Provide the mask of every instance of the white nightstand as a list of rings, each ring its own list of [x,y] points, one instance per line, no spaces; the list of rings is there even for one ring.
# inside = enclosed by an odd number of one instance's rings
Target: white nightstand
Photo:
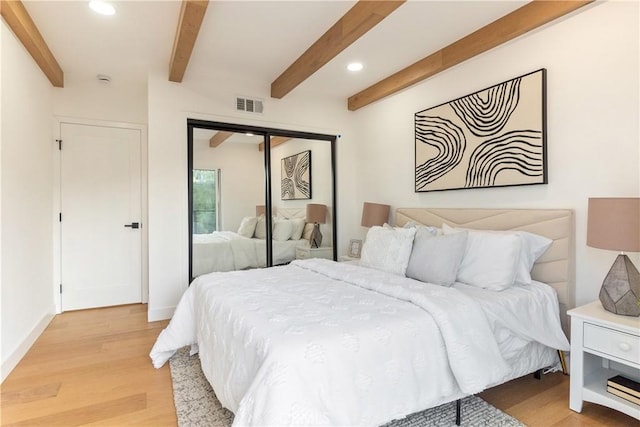
[[[333,259],[333,247],[322,247],[318,248],[304,247],[296,247],[296,259],[322,258],[329,259]]]
[[[607,380],[617,374],[640,382],[640,318],[617,315],[606,311],[598,300],[589,304],[567,311],[571,318],[570,409],[581,413],[583,401],[600,404],[622,412],[640,420],[640,406],[607,392]]]
[[[339,262],[351,262],[356,261],[356,262],[360,261],[360,258],[353,257],[346,255],[342,255],[338,257]]]

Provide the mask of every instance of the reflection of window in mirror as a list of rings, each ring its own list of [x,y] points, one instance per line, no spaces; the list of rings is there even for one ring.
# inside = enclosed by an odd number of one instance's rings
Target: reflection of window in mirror
[[[215,170],[193,169],[193,234],[208,234],[218,230],[218,208],[220,195],[219,188],[219,170]]]

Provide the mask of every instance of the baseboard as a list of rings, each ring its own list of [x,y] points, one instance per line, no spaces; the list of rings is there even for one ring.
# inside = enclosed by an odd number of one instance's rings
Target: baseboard
[[[1,379],[0,382],[3,382],[22,359],[35,342],[44,331],[55,316],[54,312],[56,307],[51,307],[50,312],[44,315],[43,317],[11,355],[3,362],[0,368],[0,375]]]
[[[164,320],[172,318],[175,311],[175,306],[171,307],[166,307],[155,309],[148,309],[148,322]]]

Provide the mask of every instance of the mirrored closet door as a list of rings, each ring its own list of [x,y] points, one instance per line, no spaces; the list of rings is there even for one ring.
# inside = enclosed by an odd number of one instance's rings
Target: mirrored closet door
[[[335,190],[335,136],[188,119],[188,127],[189,279],[212,272],[240,270],[286,264],[297,258],[319,257],[336,259]]]

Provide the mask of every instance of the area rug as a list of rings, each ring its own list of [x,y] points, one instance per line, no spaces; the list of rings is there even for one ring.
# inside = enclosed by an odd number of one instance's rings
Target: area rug
[[[231,426],[233,419],[233,413],[222,407],[201,369],[198,355],[190,356],[188,346],[177,352],[170,360],[170,367],[172,379],[174,399],[179,427],[192,427],[209,426],[226,427]],[[470,396],[462,399],[462,426],[511,427],[524,427],[522,423],[475,396]],[[390,422],[383,427],[423,427],[427,426],[442,427],[455,426],[455,401],[443,405],[413,414],[403,419]]]

